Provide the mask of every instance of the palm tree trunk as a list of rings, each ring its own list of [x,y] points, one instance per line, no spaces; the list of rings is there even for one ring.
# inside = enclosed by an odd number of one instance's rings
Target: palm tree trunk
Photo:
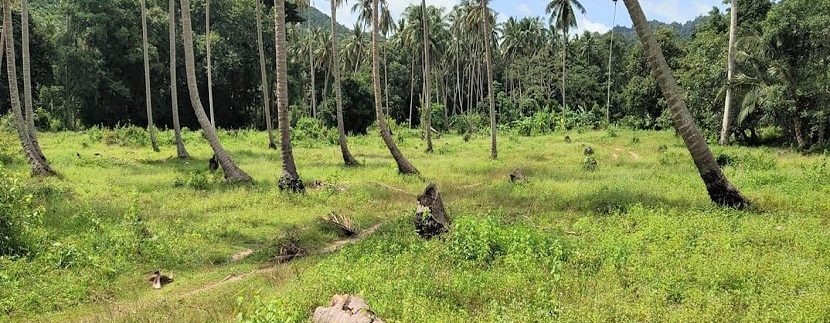
[[[702,178],[712,201],[722,206],[737,208],[742,208],[749,205],[749,201],[730,183],[721,170],[687,108],[685,100],[665,59],[643,12],[637,0],[624,0],[638,35],[646,51],[652,75],[657,81],[669,104],[677,131],[683,139]]]
[[[334,80],[333,88],[334,88],[336,103],[336,114],[338,130],[338,142],[340,146],[343,159],[346,166],[356,166],[360,164],[352,155],[348,146],[344,122],[342,98],[342,91],[340,75],[341,68],[340,57],[338,47],[336,27],[336,20],[337,0],[331,0],[331,52],[331,70]]]
[[[214,126],[216,128],[214,107],[212,85],[212,67],[211,48],[210,25],[210,4],[211,0],[205,0],[206,11],[205,14],[205,21],[206,27],[205,32],[207,68],[208,94],[209,105],[210,115],[210,121]]]
[[[143,48],[144,67],[145,77],[145,98],[147,113],[147,128],[152,146],[153,150],[157,152],[160,151],[156,138],[152,112],[151,83],[150,77],[149,62],[148,33],[147,29],[145,0],[141,0],[140,2],[141,8],[142,28],[143,40],[142,38]]]
[[[728,80],[727,84],[722,129],[719,142],[721,145],[725,145],[729,144],[731,133],[732,114],[731,110],[732,104],[732,83],[735,71],[736,44],[737,32],[738,8],[737,4],[738,0],[731,0],[731,16],[729,37],[728,60],[728,67],[727,71],[728,75]]]
[[[310,11],[310,7],[306,9],[306,21],[307,25],[306,27],[308,40],[309,64],[310,79],[311,83],[310,93],[312,113],[312,118],[317,118],[316,88],[315,76],[315,67],[313,55],[313,49],[311,27]],[[309,7],[311,4],[309,2]]]
[[[433,152],[433,148],[431,130],[431,120],[432,114],[430,93],[431,89],[430,72],[431,66],[429,38],[429,26],[427,14],[426,0],[422,0],[422,8],[423,46],[424,52],[423,71],[424,75],[423,79],[424,83],[424,93],[422,97],[422,113],[426,113],[424,119],[426,124],[424,126],[425,136],[427,143],[426,152],[430,153]]]
[[[414,72],[415,58],[413,55],[411,62],[410,85],[410,93],[409,116],[409,128],[412,129],[413,125],[413,120],[414,92]]]
[[[606,114],[606,127],[610,127],[610,104],[611,96],[612,74],[612,60],[614,35],[614,31],[616,20],[617,6],[618,2],[615,0],[614,3],[614,13],[610,36],[609,56],[608,63],[607,91]]]
[[[497,131],[495,105],[493,83],[494,83],[493,70],[491,39],[492,31],[489,25],[489,8],[486,0],[481,0],[482,14],[482,18],[484,26],[484,36],[487,71],[488,95],[490,119],[491,131],[491,158],[495,160],[498,156],[497,147]]]
[[[3,0],[3,33],[6,39],[5,46],[10,97],[15,127],[24,152],[32,170],[32,174],[36,176],[51,176],[56,174],[52,169],[45,157],[37,150],[28,131],[21,106],[17,81],[17,75],[14,44],[14,38],[12,30],[10,4],[9,0]]]
[[[251,182],[252,178],[238,167],[224,149],[216,133],[216,130],[206,114],[200,98],[196,77],[195,58],[193,47],[193,34],[191,22],[190,7],[189,0],[180,0],[182,27],[187,84],[192,105],[198,121],[204,133],[204,134],[214,153],[214,157],[223,169],[225,179],[230,182]]]
[[[31,71],[29,44],[29,7],[28,0],[22,0],[21,24],[22,36],[22,55],[23,75],[24,95],[25,117],[28,134],[35,150],[42,158],[43,155],[37,137],[37,132],[34,121],[34,113],[32,92]]]
[[[169,0],[169,27],[170,77],[171,102],[174,130],[175,143],[176,145],[178,158],[183,159],[189,159],[189,154],[184,147],[182,136],[179,116],[178,95],[177,78],[176,37],[175,8],[175,0]]]
[[[275,142],[271,115],[270,94],[266,69],[266,65],[264,49],[262,22],[262,4],[260,0],[256,0],[256,18],[257,38],[257,42],[259,58],[261,79],[261,89],[266,126],[268,134],[269,146],[270,149],[276,149],[277,147]]]
[[[388,62],[387,58],[388,46],[388,39],[385,38],[384,42],[383,53],[384,77],[384,91],[386,107],[386,115],[390,115],[389,93],[388,80]]]
[[[562,105],[562,110],[563,114],[562,119],[562,125],[563,131],[566,131],[566,115],[567,111],[566,100],[566,88],[565,90],[566,82],[566,62],[568,45],[567,44],[567,31],[563,30],[563,51],[562,58],[563,56],[562,67],[562,77],[561,81],[562,81],[561,87]]]
[[[295,192],[304,192],[304,186],[298,174],[294,159],[290,128],[290,118],[288,106],[288,84],[287,63],[286,61],[287,51],[285,21],[285,0],[274,0],[275,20],[276,68],[279,128],[281,137],[282,165],[282,174],[279,180],[279,186],[281,190],[285,190],[289,189]]]
[[[373,86],[374,91],[375,103],[376,117],[382,138],[397,164],[400,173],[408,175],[416,175],[420,173],[403,155],[395,143],[393,139],[384,115],[382,109],[382,98],[381,93],[378,50],[377,46],[379,18],[378,7],[379,0],[372,0],[372,45],[371,49]]]

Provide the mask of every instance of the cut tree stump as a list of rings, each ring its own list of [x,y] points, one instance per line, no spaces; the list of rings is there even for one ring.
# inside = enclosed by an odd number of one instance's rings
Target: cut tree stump
[[[515,170],[510,175],[510,179],[511,183],[521,183],[525,181],[525,177],[521,171],[517,169]]]
[[[335,295],[331,300],[328,307],[318,307],[314,312],[312,319],[314,323],[383,323],[369,308],[367,304],[362,298],[352,295],[345,294],[343,295]]]
[[[416,228],[416,232],[423,238],[429,239],[448,231],[450,222],[443,205],[441,197],[438,191],[435,183],[428,185],[423,194],[418,197],[418,205],[415,216],[414,223]]]
[[[173,282],[173,279],[165,275],[161,275],[160,271],[155,271],[148,279],[152,286],[152,288],[157,289],[161,289],[163,286]]]

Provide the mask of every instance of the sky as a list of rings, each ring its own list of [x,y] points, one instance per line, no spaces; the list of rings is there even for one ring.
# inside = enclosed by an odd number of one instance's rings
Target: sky
[[[665,22],[685,22],[710,11],[713,6],[725,7],[722,0],[639,0],[649,20],[657,20]],[[578,15],[578,32],[586,31],[604,32],[609,30],[614,24],[614,4],[612,0],[579,0],[587,10],[587,15]],[[491,7],[497,11],[499,23],[511,16],[517,17],[536,16],[549,17],[545,13],[545,6],[549,0],[490,0]],[[353,26],[357,17],[351,10],[351,6],[356,0],[351,0],[348,4],[338,9],[338,22],[348,27]],[[407,6],[414,4],[420,5],[420,0],[387,0],[391,11],[396,20]],[[631,23],[622,0],[618,1],[616,25],[631,26]],[[459,2],[458,0],[427,0],[427,5],[434,5],[449,9]],[[325,13],[329,13],[329,0],[313,0],[315,7]]]

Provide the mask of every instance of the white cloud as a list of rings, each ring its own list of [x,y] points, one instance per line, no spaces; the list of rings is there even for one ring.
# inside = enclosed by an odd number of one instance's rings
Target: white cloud
[[[646,15],[650,19],[655,19],[663,21],[668,21],[685,22],[701,14],[704,14],[711,9],[711,5],[704,3],[685,0],[642,0],[641,3]]]
[[[585,31],[593,32],[604,33],[610,30],[611,28],[604,24],[598,22],[594,22],[588,19],[583,17],[582,19],[578,18],[578,32],[581,33]]]
[[[350,12],[354,1],[351,1],[346,4],[339,7],[338,8],[337,18],[339,23],[347,27],[351,28],[357,20],[358,14]],[[399,19],[404,10],[411,5],[420,5],[421,1],[419,0],[387,0],[392,15],[395,20]],[[458,0],[428,0],[426,5],[441,7],[448,11],[459,2]],[[315,7],[322,12],[328,14],[329,10],[330,2],[326,0],[317,0],[315,3]]]
[[[529,6],[525,3],[522,3],[518,5],[516,10],[517,10],[518,13],[523,16],[529,16],[533,15],[533,10],[531,10]]]

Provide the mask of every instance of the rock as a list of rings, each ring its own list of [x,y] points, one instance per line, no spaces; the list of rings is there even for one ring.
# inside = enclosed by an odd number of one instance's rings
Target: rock
[[[230,258],[234,261],[239,261],[246,258],[252,254],[253,254],[253,250],[249,249],[246,248],[233,254]]]
[[[590,156],[594,154],[594,151],[592,147],[590,146],[588,146],[584,148],[584,155],[586,156]]]
[[[415,216],[414,223],[416,228],[416,232],[423,238],[431,238],[448,231],[450,223],[449,219],[444,208],[442,200],[438,191],[435,183],[428,185],[423,194],[418,197],[418,205]]]
[[[525,176],[520,172],[521,171],[517,169],[515,170],[510,175],[510,181],[513,183],[520,183],[525,181]]]
[[[383,323],[369,308],[367,304],[362,298],[352,295],[345,294],[343,295],[335,295],[331,300],[328,307],[317,307],[311,320],[315,323]]]

